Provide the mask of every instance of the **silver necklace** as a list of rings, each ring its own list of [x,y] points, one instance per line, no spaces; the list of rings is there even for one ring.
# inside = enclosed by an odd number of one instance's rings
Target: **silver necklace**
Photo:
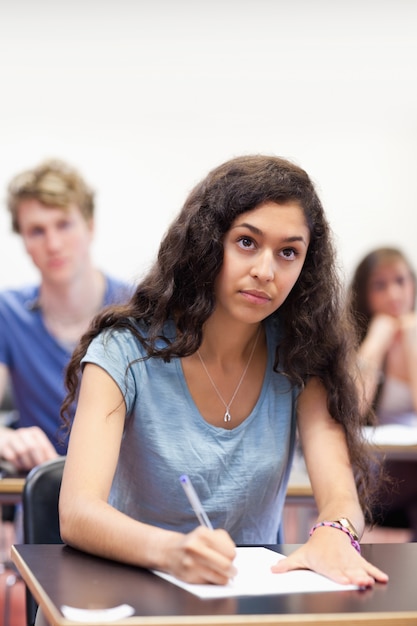
[[[257,343],[260,332],[261,325],[259,326],[255,340],[247,363],[242,374],[240,379],[229,403],[226,403],[219,391],[209,372],[201,355],[199,349],[197,352],[202,365],[211,383],[219,398],[225,407],[226,410],[224,415],[223,422],[230,422],[232,418],[230,412],[230,408],[239,390],[244,378],[246,374],[254,353]]]

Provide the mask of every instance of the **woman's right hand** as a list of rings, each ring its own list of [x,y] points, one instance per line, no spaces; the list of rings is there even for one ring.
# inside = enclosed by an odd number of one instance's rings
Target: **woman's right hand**
[[[401,334],[406,346],[417,346],[417,313],[413,311],[400,317],[399,323]]]
[[[195,530],[185,535],[179,535],[171,536],[169,544],[165,546],[166,565],[165,570],[172,575],[188,583],[207,583],[225,585],[236,575],[236,569],[233,563],[236,553],[236,546],[226,531],[222,529],[211,530],[203,526],[198,526]]]

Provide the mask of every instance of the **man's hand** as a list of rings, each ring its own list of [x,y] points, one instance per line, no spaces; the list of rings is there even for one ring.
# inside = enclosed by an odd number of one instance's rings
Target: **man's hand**
[[[57,452],[43,431],[37,427],[29,427],[16,429],[4,428],[0,428],[0,458],[9,462],[19,470],[28,471],[37,465],[54,458],[58,456]]]

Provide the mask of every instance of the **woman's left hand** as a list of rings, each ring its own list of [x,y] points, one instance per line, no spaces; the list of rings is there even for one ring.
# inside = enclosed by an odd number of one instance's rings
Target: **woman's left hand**
[[[315,530],[313,534],[305,544],[296,550],[288,557],[279,561],[272,569],[273,572],[280,573],[298,569],[309,569],[325,576],[341,584],[353,584],[362,587],[372,586],[375,582],[386,583],[388,579],[388,575],[364,559],[355,548],[351,545],[349,537],[343,532],[333,528],[323,527]]]

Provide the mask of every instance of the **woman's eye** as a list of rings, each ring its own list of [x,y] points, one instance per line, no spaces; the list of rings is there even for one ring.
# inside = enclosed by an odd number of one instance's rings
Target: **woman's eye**
[[[292,248],[286,248],[281,251],[281,254],[284,258],[289,259],[294,259],[297,254],[297,252]]]
[[[375,281],[372,285],[372,289],[375,291],[383,291],[386,287],[386,286],[385,282],[381,281]]]
[[[248,248],[253,247],[254,243],[251,237],[241,236],[238,240],[239,245],[244,248]]]

